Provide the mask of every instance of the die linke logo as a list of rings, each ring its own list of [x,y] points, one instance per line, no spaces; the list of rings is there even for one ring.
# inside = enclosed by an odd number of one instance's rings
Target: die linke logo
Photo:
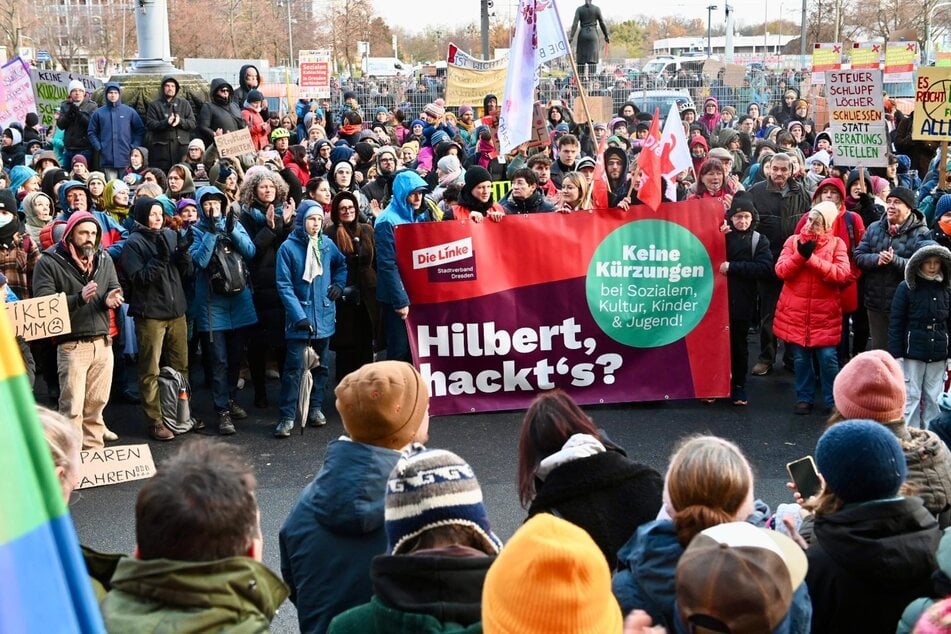
[[[413,269],[428,269],[428,274],[430,281],[459,281],[476,279],[476,273],[474,252],[471,237],[412,251]]]

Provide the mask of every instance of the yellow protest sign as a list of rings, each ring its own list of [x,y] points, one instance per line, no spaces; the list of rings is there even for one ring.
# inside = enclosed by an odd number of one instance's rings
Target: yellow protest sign
[[[923,67],[918,69],[916,85],[912,140],[929,141],[951,141],[951,68],[941,67]]]
[[[850,57],[852,70],[873,69],[878,69],[884,44],[876,42],[854,42]]]
[[[888,43],[885,55],[884,82],[900,82],[911,81],[917,59],[918,51],[917,42],[897,41]]]

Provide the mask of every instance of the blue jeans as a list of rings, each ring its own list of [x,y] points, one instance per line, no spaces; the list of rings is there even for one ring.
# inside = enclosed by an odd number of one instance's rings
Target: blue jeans
[[[790,344],[794,353],[795,381],[796,402],[813,403],[814,399],[816,378],[813,363],[813,358],[817,360],[819,371],[822,396],[825,406],[834,407],[833,388],[833,383],[839,369],[838,357],[836,346],[814,347],[808,348],[794,344]]]
[[[386,360],[394,360],[412,363],[412,358],[405,322],[395,311],[393,304],[379,303],[380,307],[385,334],[387,351]]]
[[[286,341],[287,349],[281,385],[280,418],[284,420],[294,420],[296,411],[303,369],[302,368],[304,351],[308,344],[307,340],[298,340],[290,339]],[[310,408],[311,416],[315,411],[322,410],[324,395],[329,375],[327,354],[329,338],[320,338],[312,340],[312,346],[319,357],[321,363],[315,368],[311,369],[313,384],[310,396]]]
[[[229,410],[230,401],[234,399],[236,392],[245,337],[244,330],[228,330],[201,333],[203,354],[211,354],[211,387],[216,412],[220,413]]]

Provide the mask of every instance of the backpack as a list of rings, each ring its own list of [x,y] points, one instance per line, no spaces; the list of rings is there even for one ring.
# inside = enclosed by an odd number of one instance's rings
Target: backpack
[[[207,268],[207,272],[212,291],[216,294],[226,296],[233,296],[241,293],[249,287],[250,273],[244,258],[237,250],[229,238],[223,237],[217,241]]]
[[[187,380],[181,373],[170,367],[166,366],[161,368],[157,381],[159,394],[160,408],[164,425],[176,435],[185,433],[199,426],[198,422],[192,418],[190,411],[190,387]]]

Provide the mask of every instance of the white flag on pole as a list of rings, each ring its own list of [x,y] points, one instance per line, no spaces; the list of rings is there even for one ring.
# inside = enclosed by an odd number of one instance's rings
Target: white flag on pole
[[[510,49],[510,61],[500,113],[498,132],[501,154],[507,154],[520,144],[532,138],[532,119],[535,88],[538,82],[538,72],[541,65],[568,54],[569,44],[554,0],[520,0],[516,20],[515,30]]]
[[[662,131],[660,144],[662,148],[661,165],[661,172],[665,177],[667,185],[666,193],[668,200],[676,200],[676,175],[692,166],[692,160],[677,103],[672,103]]]

